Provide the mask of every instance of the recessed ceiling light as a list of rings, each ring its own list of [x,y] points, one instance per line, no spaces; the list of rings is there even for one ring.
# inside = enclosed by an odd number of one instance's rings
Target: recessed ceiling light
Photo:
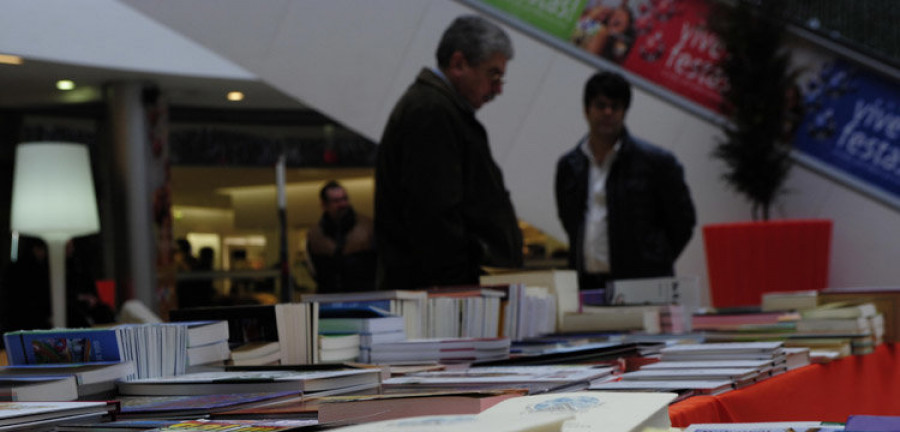
[[[7,64],[19,65],[23,64],[23,58],[18,56],[12,55],[0,54],[0,63]]]
[[[66,91],[75,89],[75,84],[73,81],[69,80],[59,80],[56,84],[57,89]]]
[[[227,94],[227,99],[230,101],[240,101],[244,99],[244,95],[242,92],[238,91],[232,91]]]

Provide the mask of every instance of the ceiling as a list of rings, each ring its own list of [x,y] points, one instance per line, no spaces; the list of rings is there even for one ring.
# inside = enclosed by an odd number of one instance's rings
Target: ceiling
[[[241,112],[278,110],[309,111],[308,107],[262,82],[249,80],[212,78],[119,70],[26,59],[22,65],[0,64],[0,109],[21,110],[41,109],[76,104],[101,102],[104,84],[122,81],[139,81],[155,85],[166,98],[170,106]],[[249,186],[274,185],[274,175],[271,169],[240,167],[201,167],[172,166],[173,204],[177,206],[227,208],[231,206],[230,198],[221,189]],[[312,169],[287,169],[286,178],[287,183],[317,183],[332,179],[366,178],[372,176],[373,168]],[[76,87],[73,91],[56,90],[56,80],[67,79],[75,81]],[[240,102],[227,101],[226,94],[230,91],[242,91],[246,98]]]
[[[104,84],[119,81],[137,81],[155,84],[165,94],[171,105],[216,108],[265,109],[307,109],[303,104],[259,81],[214,78],[121,70],[26,59],[22,65],[0,64],[0,108],[39,107],[58,104],[100,102]],[[56,80],[67,79],[75,81],[76,87],[73,91],[56,90]],[[245,99],[240,102],[229,102],[225,94],[235,90],[245,93]]]

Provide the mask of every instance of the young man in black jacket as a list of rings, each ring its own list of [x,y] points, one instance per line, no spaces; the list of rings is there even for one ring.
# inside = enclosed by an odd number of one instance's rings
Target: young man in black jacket
[[[632,136],[624,125],[625,116],[631,102],[631,86],[622,75],[611,72],[601,72],[592,76],[584,87],[583,104],[589,132],[573,149],[562,156],[557,165],[555,189],[558,214],[570,241],[569,266],[578,270],[580,289],[604,288],[608,280],[670,276],[674,274],[674,262],[684,249],[691,238],[696,221],[695,210],[684,177],[683,168],[671,152]]]

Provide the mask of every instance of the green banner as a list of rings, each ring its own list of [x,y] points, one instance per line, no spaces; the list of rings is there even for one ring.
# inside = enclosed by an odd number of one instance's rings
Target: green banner
[[[488,4],[513,16],[517,17],[523,21],[555,37],[568,41],[572,34],[576,23],[585,6],[587,0],[482,0],[483,3]]]

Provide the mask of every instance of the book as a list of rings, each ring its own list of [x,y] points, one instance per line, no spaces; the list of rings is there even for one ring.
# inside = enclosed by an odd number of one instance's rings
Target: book
[[[501,301],[507,295],[503,291],[481,286],[447,286],[428,288],[427,336],[431,338],[464,337],[499,337],[501,324]]]
[[[405,330],[405,322],[403,317],[382,313],[372,310],[352,310],[343,309],[337,310],[321,311],[319,319],[319,334],[375,333],[395,332]]]
[[[40,330],[23,330],[4,333],[4,340],[9,364],[16,365],[59,363],[108,362],[119,362],[125,359],[115,329],[62,329]]]
[[[486,286],[510,284],[522,284],[526,286],[545,287],[555,299],[556,309],[556,327],[560,327],[563,314],[567,312],[577,312],[580,306],[577,273],[573,270],[543,270],[539,271],[531,271],[513,272],[501,274],[485,275],[480,277],[479,283]]]
[[[297,400],[301,399],[301,393],[292,391],[281,392],[234,393],[222,394],[173,396],[123,396],[119,398],[121,406],[116,418],[163,418],[176,419],[190,417],[197,417],[223,411],[291,400]]]
[[[800,311],[817,307],[818,303],[818,291],[814,290],[800,290],[802,291],[778,292],[761,293],[761,310],[764,312],[781,311]]]
[[[5,375],[0,377],[0,401],[24,402],[29,401],[73,401],[78,398],[77,383],[75,377],[70,375],[56,376],[15,376]]]
[[[369,351],[369,362],[374,363],[419,362],[437,361],[442,362],[484,361],[502,359],[509,357],[510,347],[510,340],[506,338],[425,338],[423,339],[410,339],[403,341],[385,343],[373,345]]]
[[[201,346],[211,344],[217,342],[229,340],[229,329],[228,322],[224,320],[210,320],[206,321],[188,321],[180,323],[188,327],[188,347]]]
[[[155,324],[125,324],[107,328],[59,328],[47,330],[35,330],[8,332],[4,335],[10,364],[15,365],[61,363],[110,362],[132,361],[135,365],[135,373],[125,378],[168,376],[184,373],[187,366],[187,327],[183,325],[164,323]]]
[[[70,375],[75,377],[79,399],[93,395],[101,395],[114,392],[116,387],[115,382],[133,374],[135,370],[134,362],[126,361],[124,362],[65,363],[30,365],[17,365],[0,367],[0,378],[7,376],[61,376]]]
[[[568,312],[563,315],[561,323],[558,329],[559,333],[572,333],[606,331],[625,331],[632,330],[650,333],[660,333],[661,329],[660,318],[660,306],[582,306],[582,312]]]
[[[847,417],[844,428],[848,431],[867,432],[887,432],[900,430],[900,416],[870,415],[851,415]]]
[[[229,342],[231,346],[238,346],[249,342],[268,341],[279,341],[278,331],[274,305],[241,305],[235,306],[202,307],[185,309],[177,309],[169,312],[169,319],[173,322],[216,321],[225,320],[228,324]]]
[[[402,341],[407,339],[407,334],[403,331],[396,331],[392,332],[368,333],[359,333],[360,340],[359,345],[363,348],[371,348],[372,345],[390,342],[395,342]]]
[[[637,380],[648,380],[652,381],[675,380],[710,381],[716,381],[727,380],[742,385],[748,384],[761,373],[758,368],[683,368],[681,369],[642,369],[637,371],[627,372],[621,375],[622,381]]]
[[[736,385],[730,380],[716,380],[712,381],[706,380],[630,380],[628,381],[608,381],[592,383],[587,389],[597,391],[628,391],[657,392],[672,392],[688,396],[699,395],[706,395],[710,396],[717,395],[733,390]]]
[[[110,402],[91,402],[72,401],[68,402],[0,402],[0,430],[23,430],[33,427],[42,427],[51,428],[55,424],[68,421],[77,418],[82,420],[91,419],[97,420],[110,414],[118,409],[118,404]]]
[[[320,349],[339,349],[355,347],[359,347],[361,338],[360,334],[354,333],[348,334],[320,334],[318,338],[318,342]]]
[[[154,432],[201,432],[205,431],[228,432],[268,432],[297,431],[306,429],[317,424],[317,420],[294,420],[290,419],[268,420],[217,420],[199,419],[197,420],[184,420],[158,429],[154,429]]]
[[[170,377],[141,379],[118,382],[118,388],[121,395],[143,395],[148,396],[169,395],[173,396],[186,395],[241,393],[294,391],[306,393],[330,391],[339,391],[343,388],[365,385],[376,387],[380,384],[380,369],[354,369],[348,370],[314,371],[307,372],[281,371],[237,372],[233,371],[197,373]]]
[[[188,366],[200,365],[224,361],[229,359],[231,354],[227,339],[220,341],[197,346],[189,346],[187,350]]]
[[[691,425],[683,430],[686,432],[834,432],[845,431],[845,426],[841,424],[817,421],[788,421],[784,422],[760,422],[738,423],[699,423]],[[846,429],[848,432],[852,429]]]
[[[783,341],[767,341],[765,342],[733,342],[690,344],[668,346],[660,350],[661,361],[678,360],[703,360],[768,359],[775,358],[783,354]]]
[[[796,322],[796,329],[798,333],[846,333],[862,335],[872,333],[873,329],[869,318],[861,316],[854,318],[805,318]]]
[[[832,302],[817,306],[816,308],[805,310],[800,312],[802,319],[849,319],[863,317],[870,317],[876,315],[878,312],[874,303],[866,302],[855,304],[847,302]]]
[[[773,366],[775,361],[769,359],[755,360],[737,360],[723,360],[691,361],[660,361],[644,365],[639,370],[688,369],[693,369],[702,368],[709,369],[732,368],[753,368],[759,370],[764,370]]]
[[[321,310],[344,309],[357,309],[376,308],[386,311],[391,314],[404,317],[404,331],[410,337],[425,337],[425,324],[427,317],[427,295],[426,291],[402,290],[394,290],[392,291],[379,291],[344,293],[314,294],[301,294],[301,301],[317,304]]]
[[[320,398],[315,398],[310,401],[315,404],[320,424],[326,424],[338,422],[369,422],[428,415],[444,415],[477,414],[509,398],[525,395],[524,391],[515,389],[482,391],[474,390],[454,390],[408,393],[348,396],[331,396]]]
[[[429,387],[452,387],[456,388],[477,387],[487,384],[504,384],[512,386],[524,383],[550,383],[562,386],[574,386],[586,387],[590,381],[611,375],[614,369],[610,367],[599,367],[576,365],[539,365],[537,366],[507,366],[471,367],[460,370],[450,370],[413,373],[402,376],[385,379],[382,384],[386,389],[401,387],[407,388],[419,385]]]
[[[538,395],[530,395],[507,399],[477,414],[465,415],[425,416],[375,422],[335,429],[340,432],[410,431],[414,430],[443,431],[549,431],[568,430],[618,432],[638,432],[651,427],[668,428],[670,424],[667,410],[668,404],[678,395],[666,393],[564,392]]]
[[[258,342],[250,342],[239,346],[231,350],[230,357],[232,361],[238,361],[256,359],[274,354],[280,357],[280,346],[279,342],[273,341],[268,342],[264,341]]]

